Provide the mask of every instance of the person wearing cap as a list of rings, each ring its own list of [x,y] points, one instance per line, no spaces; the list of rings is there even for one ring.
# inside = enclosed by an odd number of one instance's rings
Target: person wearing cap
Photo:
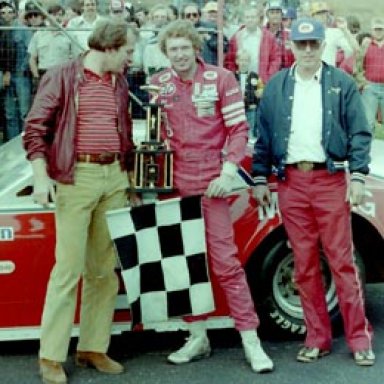
[[[267,179],[273,168],[278,180],[277,186],[280,212],[294,256],[294,280],[300,296],[307,331],[304,345],[297,354],[297,361],[310,363],[331,352],[332,338],[331,324],[327,308],[321,270],[319,243],[328,262],[336,288],[339,306],[344,323],[344,331],[347,343],[352,352],[355,363],[361,366],[374,365],[375,356],[372,350],[372,329],[365,315],[364,294],[354,256],[351,223],[351,209],[363,203],[365,175],[369,172],[370,150],[372,135],[367,121],[359,92],[353,79],[341,70],[329,65],[321,60],[325,44],[325,28],[321,22],[312,18],[301,18],[293,23],[291,31],[292,48],[296,62],[291,68],[281,70],[266,86],[258,109],[257,136],[253,154],[254,197],[261,206],[269,204],[271,195],[267,185]]]
[[[123,21],[127,19],[128,13],[123,0],[110,0],[109,9],[109,16],[112,18],[116,18],[117,20],[121,20]]]
[[[337,53],[340,49],[344,54],[344,58],[347,58],[357,52],[359,48],[356,40],[349,30],[348,27],[347,20],[342,17],[335,18],[335,23],[336,27],[329,26],[330,18],[330,9],[328,3],[324,1],[316,1],[310,4],[310,12],[311,16],[322,23],[325,29],[325,46],[323,52],[322,60],[331,65],[336,65]]]
[[[240,50],[249,52],[250,57],[250,66],[249,70],[255,72],[265,85],[270,77],[280,69],[281,63],[281,49],[274,36],[268,29],[262,27],[264,12],[263,7],[257,4],[255,5],[250,4],[243,7],[243,16],[244,24],[240,29],[229,41],[229,47],[224,59],[224,67],[234,72],[238,71],[238,66],[236,63],[237,52]]]
[[[282,21],[283,25],[285,29],[290,30],[292,22],[297,18],[297,13],[295,8],[291,7],[286,7],[288,8],[283,8]]]
[[[42,11],[41,10],[42,5],[40,2],[28,1],[25,3],[24,12],[24,18],[27,26],[34,27],[45,27],[46,25],[45,21],[45,17]]]
[[[132,123],[127,107],[129,100],[128,85],[122,72],[133,52],[135,35],[125,22],[105,19],[97,23],[88,40],[90,49],[83,55],[47,71],[42,78],[32,107],[26,120],[23,144],[33,171],[33,200],[39,206],[47,208],[51,200],[55,201],[56,244],[55,255],[55,264],[50,274],[42,317],[39,357],[40,373],[43,383],[64,384],[68,381],[62,365],[66,360],[76,312],[79,282],[82,278],[79,333],[75,362],[78,367],[92,367],[105,374],[121,374],[125,368],[107,355],[116,300],[119,284],[115,271],[116,259],[105,216],[106,211],[124,207],[127,203],[127,189],[133,177],[133,154]]]
[[[212,270],[224,292],[236,328],[240,333],[246,357],[254,372],[269,372],[273,370],[273,362],[264,351],[256,331],[259,322],[244,271],[237,256],[228,202],[225,196],[231,191],[238,167],[244,156],[247,143],[247,124],[241,92],[233,74],[226,69],[204,63],[198,56],[201,40],[198,32],[188,20],[177,20],[166,26],[159,34],[159,43],[162,50],[170,60],[172,68],[167,69],[151,78],[151,83],[160,90],[156,101],[166,106],[164,110],[166,119],[163,128],[165,137],[174,153],[174,186],[180,196],[202,195],[202,206],[205,224],[207,245]],[[207,316],[185,318],[190,335],[185,345],[168,356],[168,361],[174,364],[183,364],[200,358],[209,357],[211,352],[205,321]]]
[[[294,58],[290,46],[289,35],[289,31],[284,28],[282,21],[283,11],[283,7],[281,1],[277,0],[272,0],[267,3],[266,14],[267,18],[267,22],[264,28],[268,29],[275,37],[280,47],[281,51],[281,64],[280,68],[286,68],[291,66],[294,61]]]
[[[371,38],[364,40],[359,57],[359,66],[362,70],[364,80],[363,85],[362,96],[368,121],[373,133],[374,132],[378,108],[380,109],[381,115],[384,118],[384,16],[380,17],[374,17],[371,21]]]

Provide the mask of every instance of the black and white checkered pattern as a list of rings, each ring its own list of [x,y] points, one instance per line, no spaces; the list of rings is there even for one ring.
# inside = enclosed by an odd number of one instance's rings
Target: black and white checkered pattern
[[[132,324],[166,321],[170,318],[189,314],[198,315],[208,313],[214,310],[214,301],[206,257],[205,225],[202,216],[200,195],[191,197],[171,199],[148,204],[138,207],[116,210],[107,213],[108,226],[120,261],[123,279],[126,289],[129,303],[131,307]]]

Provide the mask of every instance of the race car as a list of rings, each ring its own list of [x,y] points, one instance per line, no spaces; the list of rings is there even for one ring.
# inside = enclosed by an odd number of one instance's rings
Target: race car
[[[47,210],[35,204],[32,199],[32,171],[21,145],[22,138],[18,137],[0,147],[0,314],[0,340],[19,340],[39,338],[41,317],[49,275],[54,263],[55,233],[54,203]],[[261,333],[274,338],[302,338],[306,330],[299,298],[293,278],[293,260],[292,251],[283,226],[279,209],[275,181],[270,179],[272,197],[270,205],[264,209],[258,206],[245,179],[251,165],[252,143],[250,143],[247,156],[243,164],[244,172],[236,181],[233,192],[227,197],[230,203],[236,243],[239,251],[238,257],[245,268],[257,311],[261,319]],[[384,142],[378,140],[373,142],[371,172],[366,181],[366,194],[364,204],[352,210],[352,221],[356,260],[359,266],[361,279],[365,283],[384,282],[384,166]],[[233,327],[226,301],[217,281],[213,275],[212,280],[216,308],[207,321],[208,328],[224,328]],[[335,288],[324,255],[322,259],[324,281],[329,312],[335,329],[340,329],[341,323]],[[131,319],[123,283],[117,298],[114,319],[113,334],[131,330]],[[134,329],[151,329],[165,331],[184,329],[185,325],[181,318],[172,318],[165,322],[148,324]],[[77,312],[73,334],[78,334],[78,316]]]

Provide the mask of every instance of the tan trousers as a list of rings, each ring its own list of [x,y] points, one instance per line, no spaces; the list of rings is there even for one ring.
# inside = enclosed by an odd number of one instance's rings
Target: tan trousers
[[[83,351],[107,352],[109,344],[111,327],[118,285],[117,277],[115,273],[116,259],[105,218],[105,212],[109,210],[124,207],[127,201],[126,192],[128,182],[127,173],[121,171],[119,162],[108,165],[85,163],[77,163],[75,174],[75,185],[57,184],[56,215],[56,261],[49,280],[42,319],[42,329],[39,357],[61,362],[66,361],[76,307],[78,284],[82,276],[82,295],[80,315],[80,335],[77,349]]]

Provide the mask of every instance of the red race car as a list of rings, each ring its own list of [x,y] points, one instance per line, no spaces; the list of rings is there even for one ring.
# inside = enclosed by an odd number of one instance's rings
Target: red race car
[[[38,338],[40,334],[40,322],[48,277],[54,262],[55,233],[54,208],[44,209],[33,203],[31,196],[32,188],[32,172],[21,145],[19,137],[0,147],[0,314],[0,340],[17,340]],[[261,330],[275,337],[283,338],[304,335],[305,327],[298,294],[293,279],[293,261],[292,252],[282,224],[275,185],[271,180],[272,204],[264,210],[258,207],[244,181],[240,177],[233,192],[228,198],[231,204],[232,217],[240,259],[246,271],[258,313],[261,318]],[[364,204],[352,212],[352,219],[356,259],[360,267],[361,279],[366,283],[384,282],[384,170],[382,165],[384,158],[384,143],[376,140],[373,144],[371,174],[366,181],[366,196]],[[225,300],[216,280],[212,279],[217,308],[208,321],[209,328],[224,328],[233,326]],[[113,332],[119,333],[130,329],[130,316],[123,285],[116,303]],[[324,258],[323,263],[324,282],[329,310],[334,326],[341,326],[335,288]],[[184,323],[179,319],[172,319],[164,323],[152,324],[151,328],[160,331],[183,329]],[[248,156],[244,164],[245,170],[250,167],[252,157]],[[253,152],[251,143],[249,153]]]

